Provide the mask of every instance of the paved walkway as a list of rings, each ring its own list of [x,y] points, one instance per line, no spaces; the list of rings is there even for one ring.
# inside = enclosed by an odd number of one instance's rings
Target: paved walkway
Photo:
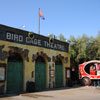
[[[99,87],[98,89],[94,87],[74,87],[76,88],[64,89],[54,90],[48,91],[38,92],[32,93],[28,93],[22,94],[15,96],[4,97],[0,98],[0,100],[100,100],[100,91]]]

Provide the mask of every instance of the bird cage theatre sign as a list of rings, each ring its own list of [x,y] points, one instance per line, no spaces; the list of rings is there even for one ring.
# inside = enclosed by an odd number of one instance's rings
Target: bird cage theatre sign
[[[49,43],[49,42],[48,38],[43,37],[40,35],[36,35],[38,34],[31,33],[33,36],[31,37],[28,36],[29,33],[25,34],[19,33],[10,32],[2,30],[0,30],[0,40],[5,40],[6,41],[18,43],[22,44],[31,45],[42,47],[52,49],[61,51],[68,52],[68,45],[65,45],[65,43],[57,41],[57,40],[53,43]],[[4,34],[1,34],[2,33]]]

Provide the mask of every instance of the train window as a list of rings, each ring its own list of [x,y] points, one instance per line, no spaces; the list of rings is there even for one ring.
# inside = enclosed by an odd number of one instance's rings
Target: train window
[[[87,64],[84,69],[86,73],[90,74],[90,64]]]
[[[86,73],[93,75],[96,75],[96,64],[92,63],[88,64],[87,64],[84,69]]]

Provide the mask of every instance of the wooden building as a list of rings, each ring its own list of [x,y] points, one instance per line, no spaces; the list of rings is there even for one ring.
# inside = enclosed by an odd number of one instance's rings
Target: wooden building
[[[69,46],[69,44],[68,43],[57,40],[56,39],[52,40],[52,44],[50,41],[50,38],[37,34],[22,30],[10,27],[4,25],[0,25],[0,94],[3,93],[13,93],[26,92],[27,88],[28,88],[27,84],[30,83],[34,83],[34,89],[37,91],[43,90],[49,88],[65,87],[67,85],[67,81],[70,77],[70,58],[68,50]]]

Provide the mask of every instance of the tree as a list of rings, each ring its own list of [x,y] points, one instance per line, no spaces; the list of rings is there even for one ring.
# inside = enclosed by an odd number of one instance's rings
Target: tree
[[[65,43],[66,39],[65,37],[64,37],[62,33],[60,33],[59,38],[60,41],[64,41]]]
[[[49,36],[47,37],[53,37],[51,38],[57,39],[57,36],[52,33],[47,35]]]
[[[73,36],[70,37],[70,42],[71,40],[70,45],[70,50],[69,48],[70,56],[70,63],[71,65],[70,66],[75,68],[75,78],[76,76],[78,80],[78,68],[79,64],[81,64],[85,61],[94,60],[99,59],[100,61],[100,32],[99,32],[97,37],[96,38],[92,37],[87,37],[86,34],[83,34],[82,37],[76,38]]]
[[[86,61],[87,57],[86,59],[86,49],[88,42],[88,38],[85,33],[84,35],[83,33],[82,37],[77,39],[77,46],[78,52],[76,60],[79,64],[84,63],[82,62]]]

